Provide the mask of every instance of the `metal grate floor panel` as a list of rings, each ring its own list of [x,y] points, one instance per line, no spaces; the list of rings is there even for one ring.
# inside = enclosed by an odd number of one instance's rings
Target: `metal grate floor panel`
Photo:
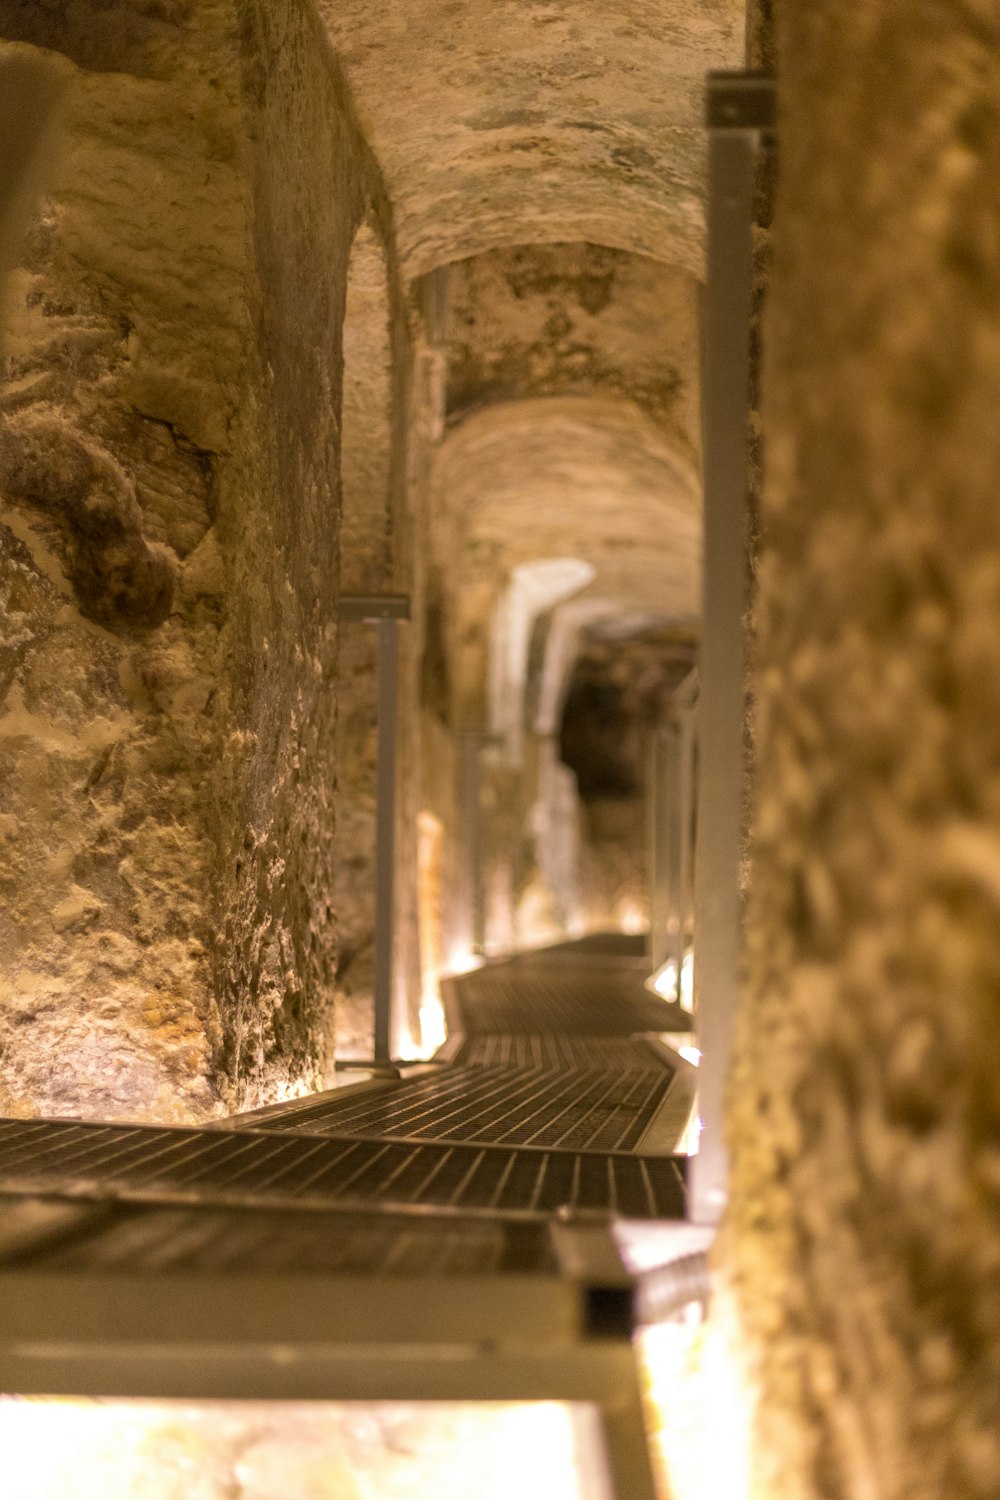
[[[533,970],[506,963],[474,972],[455,982],[467,1033],[472,1037],[488,1033],[559,1035],[566,1037],[626,1037],[637,1033],[689,1029],[691,1019],[678,1007],[654,998],[645,989],[638,975],[615,965],[599,969],[569,965],[536,966]]]
[[[685,1216],[683,1159],[582,1151],[366,1139],[257,1131],[230,1132],[48,1122],[0,1121],[0,1193],[59,1193],[71,1196],[270,1207],[378,1206],[480,1213],[548,1215],[561,1210],[591,1209],[639,1218],[677,1218]]]
[[[552,1147],[563,1149],[623,1151],[635,1149],[658,1111],[674,1078],[664,1065],[657,1070],[651,1057],[647,1068],[620,1072],[613,1068],[551,1068],[455,1067],[440,1075],[426,1076],[358,1095],[327,1094],[309,1108],[259,1121],[258,1127],[302,1132]]]
[[[622,1074],[638,1071],[645,1072],[662,1068],[662,1064],[642,1041],[613,1037],[587,1037],[529,1034],[485,1033],[467,1038],[455,1059],[457,1066],[498,1067],[520,1070],[549,1068],[555,1070],[601,1068],[610,1069]]]
[[[259,1209],[106,1204],[97,1206],[49,1199],[0,1198],[0,1267],[14,1265],[41,1271],[124,1271],[141,1274],[194,1270],[213,1273],[280,1272],[333,1275],[468,1275],[551,1270],[556,1265],[551,1244],[541,1221],[526,1224],[497,1218],[409,1217],[381,1212],[290,1211],[279,1214]]]

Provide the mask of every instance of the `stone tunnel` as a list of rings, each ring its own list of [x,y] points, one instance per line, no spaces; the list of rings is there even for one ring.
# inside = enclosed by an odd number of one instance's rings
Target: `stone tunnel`
[[[996,1500],[1000,1479],[1000,21],[992,1],[576,0],[0,0],[0,376],[0,1427],[14,1500],[333,1500],[564,1495],[569,1500]],[[706,78],[765,79],[777,113],[748,156],[745,312],[728,317],[737,363],[738,564],[721,596],[714,573],[712,329],[719,326]],[[720,886],[730,903],[734,965],[721,1055],[710,1004]],[[727,1176],[718,1214],[697,1212],[698,1119]],[[736,716],[725,790],[709,707],[720,669]],[[695,1279],[654,1316],[650,1277],[670,1248]],[[732,868],[715,861],[711,821],[736,795]],[[448,1337],[470,1363],[449,1385],[439,1351]],[[737,632],[710,656],[717,605]],[[233,1311],[241,1295],[256,1307],[253,1339]]]

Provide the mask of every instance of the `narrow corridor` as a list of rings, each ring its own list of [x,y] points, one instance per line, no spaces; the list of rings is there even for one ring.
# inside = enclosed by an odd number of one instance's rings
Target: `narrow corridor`
[[[637,1218],[683,1218],[683,1158],[675,1153],[691,1112],[693,1069],[657,1038],[688,1025],[683,1011],[651,997],[642,986],[643,958],[615,939],[571,944],[491,964],[451,983],[452,1034],[436,1061],[406,1069],[400,1080],[370,1080],[228,1120],[223,1128],[186,1129],[59,1121],[0,1122],[0,1189],[5,1194],[62,1194],[77,1204],[148,1203],[254,1209],[370,1207],[542,1216],[561,1210],[599,1211]],[[66,1221],[52,1231],[64,1237]]]

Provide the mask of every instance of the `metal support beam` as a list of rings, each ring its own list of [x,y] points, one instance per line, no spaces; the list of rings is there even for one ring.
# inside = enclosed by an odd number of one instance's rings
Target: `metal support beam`
[[[723,1110],[738,987],[741,918],[740,869],[742,851],[745,615],[748,586],[746,532],[748,399],[750,371],[749,338],[752,264],[752,196],[755,159],[760,133],[773,125],[774,81],[754,74],[710,74],[707,81],[706,120],[709,133],[708,255],[703,372],[703,427],[705,460],[703,629],[700,659],[700,755],[696,881],[696,991],[698,999],[701,1137],[693,1175],[691,1217],[696,1223],[717,1223],[725,1204],[727,1171]]]
[[[85,1237],[74,1241],[82,1268],[55,1268],[31,1265],[29,1245],[22,1245],[14,1263],[0,1264],[0,1391],[28,1395],[199,1401],[571,1402],[596,1407],[593,1436],[604,1436],[604,1452],[593,1446],[584,1459],[588,1472],[606,1470],[611,1486],[588,1485],[587,1495],[613,1495],[615,1500],[656,1500],[657,1489],[643,1422],[642,1395],[632,1340],[635,1324],[632,1279],[624,1270],[605,1222],[569,1219],[552,1223],[543,1240],[493,1214],[491,1228],[501,1245],[482,1270],[482,1231],[475,1225],[464,1265],[406,1267],[406,1257],[386,1275],[385,1249],[375,1250],[372,1270],[290,1272],[261,1270],[244,1260],[237,1268],[198,1263],[198,1249],[181,1271],[152,1261],[140,1270],[100,1256],[104,1218],[92,1221],[98,1244],[88,1264]],[[379,1214],[370,1214],[365,1229],[375,1246],[386,1244]],[[326,1220],[308,1235],[338,1237],[337,1223]],[[442,1240],[462,1231],[462,1220],[441,1224]],[[354,1216],[345,1219],[344,1239],[359,1233]]]
[[[679,999],[685,958],[691,947],[694,903],[693,887],[695,807],[694,788],[697,731],[698,673],[694,669],[668,699],[663,720],[651,736],[648,778],[649,798],[647,812],[649,830],[650,908],[649,955],[654,974],[670,961],[673,965]]]
[[[694,825],[695,721],[695,708],[689,704],[678,710],[676,737],[676,803],[675,807],[676,867],[676,921],[673,925],[673,957],[677,979],[677,1000],[681,1002],[684,991],[685,960],[692,945],[694,847],[692,837]]]
[[[343,621],[359,621],[371,623],[387,619],[406,620],[410,619],[410,600],[407,594],[390,594],[388,595],[341,595],[338,606],[338,616]]]
[[[376,624],[378,635],[377,678],[378,685],[374,979],[374,1066],[392,1071],[394,960],[396,779],[396,752],[398,689],[399,622],[410,617],[410,601],[407,595],[365,596],[342,596],[338,606],[341,621],[361,621]]]
[[[398,690],[398,621],[394,618],[380,618],[378,624],[377,807],[376,816],[376,891],[374,969],[374,1058],[377,1063],[390,1064],[392,1056],[392,1018],[393,996],[396,758],[396,725]]]
[[[485,736],[481,732],[467,731],[461,736],[460,775],[460,826],[462,873],[461,879],[464,914],[463,925],[468,934],[468,947],[473,954],[482,954],[485,944],[485,919],[482,878],[482,824],[481,791],[482,766],[481,751]]]
[[[60,118],[73,71],[67,60],[53,53],[42,55],[27,47],[11,49],[0,62],[0,95],[4,99],[0,116],[0,274],[15,266],[21,236],[29,223],[38,196],[42,193],[56,154]]]
[[[650,734],[647,755],[646,808],[648,854],[650,919],[647,940],[647,957],[654,974],[666,961],[670,949],[669,918],[671,902],[670,867],[670,836],[668,795],[669,787],[669,730],[658,725]]]

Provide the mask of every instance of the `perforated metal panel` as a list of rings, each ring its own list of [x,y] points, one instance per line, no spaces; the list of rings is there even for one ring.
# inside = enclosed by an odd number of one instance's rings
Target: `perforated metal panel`
[[[70,1123],[0,1121],[0,1192],[55,1192],[79,1196],[125,1196],[147,1200],[325,1207],[335,1203],[542,1215],[564,1208],[596,1209],[636,1217],[680,1218],[684,1215],[683,1159],[593,1152],[399,1142],[259,1131],[228,1132]]]
[[[626,1072],[608,1068],[546,1068],[458,1067],[361,1095],[328,1094],[308,1109],[272,1115],[269,1127],[321,1133],[496,1144],[517,1144],[581,1150],[630,1150],[638,1144],[661,1104],[673,1078],[670,1070],[650,1067]]]
[[[534,1068],[569,1069],[606,1068],[621,1073],[640,1071],[662,1071],[662,1063],[655,1061],[648,1047],[641,1041],[617,1037],[584,1037],[555,1034],[527,1034],[486,1033],[469,1036],[454,1059],[459,1066],[501,1067],[521,1070]]]
[[[463,977],[458,985],[465,1029],[471,1037],[488,1033],[559,1035],[567,1037],[628,1036],[637,1033],[687,1028],[690,1020],[680,1008],[649,996],[637,971],[609,964],[563,962],[559,964],[501,964]]]

